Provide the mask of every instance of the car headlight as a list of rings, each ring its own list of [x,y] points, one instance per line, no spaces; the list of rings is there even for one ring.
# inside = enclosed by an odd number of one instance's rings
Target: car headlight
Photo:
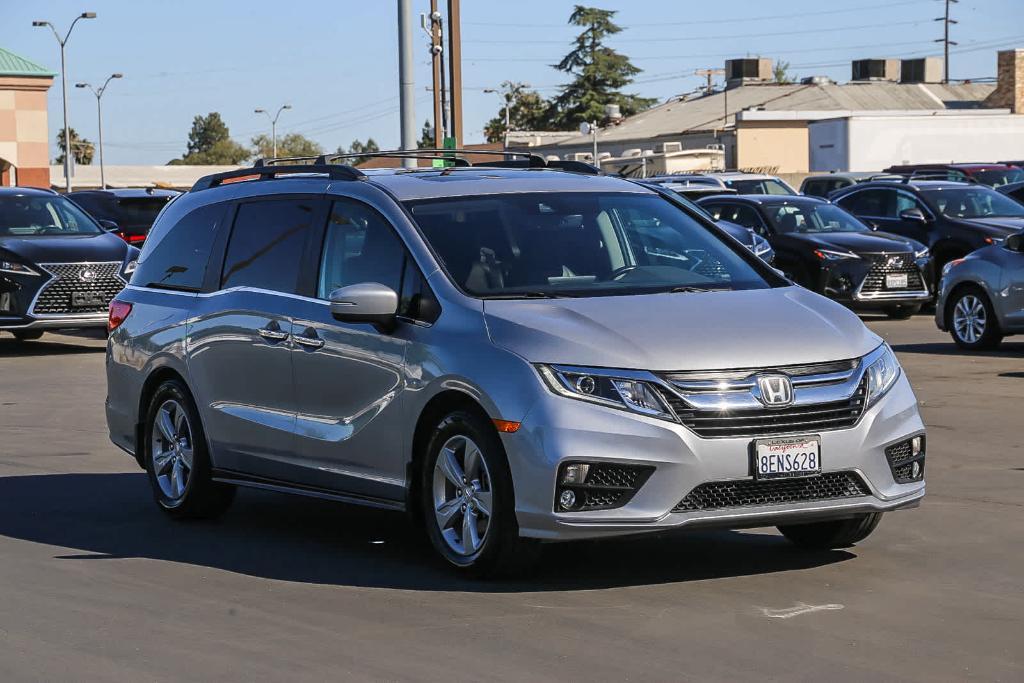
[[[138,260],[136,259],[128,262],[125,266],[124,270],[124,274],[129,275],[133,273],[137,268],[138,264]]]
[[[827,261],[832,261],[848,259],[858,259],[861,257],[851,252],[834,251],[832,250],[818,249],[813,252],[819,259]]]
[[[538,369],[545,382],[554,393],[567,397],[626,410],[640,414],[674,420],[674,415],[651,383],[637,377],[640,373],[592,368],[570,366],[538,365]]]
[[[864,359],[868,365],[865,374],[867,378],[867,384],[866,409],[878,401],[893,385],[899,376],[900,372],[900,366],[894,354],[888,344],[884,343]]]
[[[929,248],[925,247],[919,251],[914,252],[915,259],[922,259],[928,257],[930,253]]]
[[[8,273],[18,275],[28,275],[37,276],[40,274],[28,266],[24,264],[16,262],[4,260],[0,262],[0,272]]]

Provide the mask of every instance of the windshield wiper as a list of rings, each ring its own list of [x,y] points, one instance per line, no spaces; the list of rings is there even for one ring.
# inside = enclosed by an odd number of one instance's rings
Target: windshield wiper
[[[481,298],[488,300],[521,299],[547,299],[568,298],[570,295],[552,293],[537,291],[528,291],[526,292],[520,292],[482,296]]]
[[[701,293],[715,291],[720,291],[724,288],[711,288],[687,285],[688,286],[677,286],[667,291],[670,293]]]

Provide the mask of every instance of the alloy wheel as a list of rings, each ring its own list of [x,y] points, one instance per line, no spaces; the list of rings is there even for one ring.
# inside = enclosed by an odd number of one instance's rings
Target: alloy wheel
[[[434,469],[432,483],[435,522],[448,547],[458,555],[469,556],[480,550],[490,529],[493,509],[492,480],[485,460],[477,444],[466,436],[456,435],[447,440],[440,450]]]
[[[984,305],[978,297],[972,294],[967,294],[960,299],[955,306],[953,314],[953,325],[957,335],[964,342],[974,344],[984,336],[987,323],[987,313]]]
[[[191,425],[184,408],[177,400],[169,399],[161,404],[155,415],[151,439],[151,455],[154,475],[163,495],[172,502],[178,502],[184,497],[193,469],[193,441]]]

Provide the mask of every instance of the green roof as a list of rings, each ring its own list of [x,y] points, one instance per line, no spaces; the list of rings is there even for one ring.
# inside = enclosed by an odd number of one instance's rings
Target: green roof
[[[45,68],[31,61],[0,47],[0,76],[55,77],[56,73],[52,72]]]

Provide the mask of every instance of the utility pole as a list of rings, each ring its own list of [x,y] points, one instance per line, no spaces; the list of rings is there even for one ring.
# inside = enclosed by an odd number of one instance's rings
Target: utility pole
[[[103,137],[101,99],[108,85],[112,79],[120,79],[124,75],[120,73],[114,73],[108,77],[101,87],[96,90],[90,83],[76,83],[75,88],[88,88],[95,95],[97,103],[99,156],[101,180],[101,189],[106,189],[105,175]]]
[[[451,113],[451,135],[454,139],[456,148],[462,148],[463,138],[462,105],[461,51],[460,0],[448,0],[449,46],[448,54],[450,73],[450,81],[451,93],[450,97]]]
[[[416,150],[416,140],[414,98],[414,83],[412,5],[410,0],[397,0],[398,22],[400,101],[401,137],[401,149],[406,150]],[[416,168],[417,159],[402,159],[403,166],[407,168]]]
[[[439,148],[443,147],[444,127],[442,121],[444,104],[442,100],[442,62],[443,44],[442,17],[438,9],[437,0],[430,0],[430,13],[429,18],[425,15],[421,15],[421,26],[430,40],[430,51],[432,67],[433,118],[434,140],[434,147]],[[429,20],[429,29],[427,25]]]
[[[950,17],[951,5],[956,3],[960,0],[945,0],[945,12],[943,17],[936,18],[935,21],[939,21],[943,22],[944,28],[944,34],[943,38],[937,39],[933,42],[940,42],[944,44],[944,76],[943,83],[948,83],[950,78],[949,59],[949,49],[951,45],[955,47],[958,43],[950,40],[950,25],[959,23]]]
[[[713,77],[717,75],[725,75],[725,69],[709,68],[706,69],[698,69],[694,71],[694,75],[706,78],[706,83],[705,94],[710,95],[713,91]]]
[[[271,122],[272,128],[272,158],[277,158],[277,146],[276,125],[281,113],[285,110],[292,108],[290,104],[285,104],[280,107],[275,115],[272,118],[267,110],[260,108],[255,109],[253,113],[264,113]]]
[[[65,49],[66,44],[76,23],[81,19],[92,19],[97,16],[95,12],[84,12],[75,18],[64,37],[60,37],[54,25],[48,21],[33,21],[32,25],[36,27],[49,26],[60,46],[64,136],[65,147],[64,156],[65,190],[69,193],[72,189],[71,171],[72,143],[70,137],[68,112]]]

